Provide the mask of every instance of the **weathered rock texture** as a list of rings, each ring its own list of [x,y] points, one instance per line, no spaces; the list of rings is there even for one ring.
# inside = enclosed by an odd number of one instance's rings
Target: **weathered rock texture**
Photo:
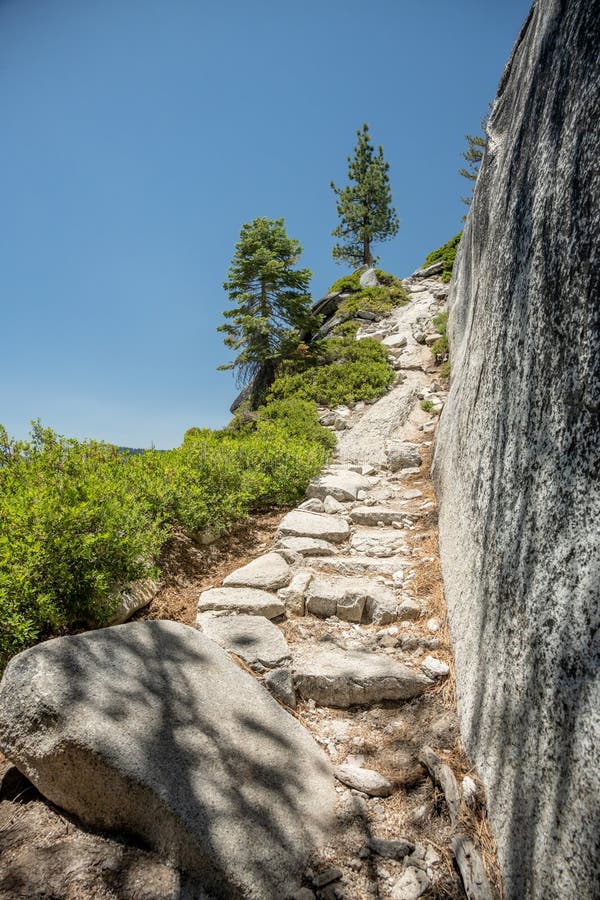
[[[465,743],[486,784],[492,823],[497,837],[507,899],[596,897],[600,878],[600,782],[598,765],[600,720],[598,629],[600,570],[599,528],[600,516],[600,166],[600,3],[596,0],[535,2],[502,78],[489,125],[489,144],[459,252],[450,299],[452,389],[441,421],[434,461],[441,504],[440,532],[443,569],[455,655],[460,719]]]
[[[217,898],[246,898],[288,897],[294,890],[315,842],[325,835],[332,821],[334,800],[332,773],[327,760],[308,733],[252,677],[237,667],[217,644],[187,626],[164,620],[129,624],[45,642],[16,656],[7,667],[0,689],[0,748],[48,799],[96,827],[129,831],[143,837],[166,858],[199,877],[208,894]]]

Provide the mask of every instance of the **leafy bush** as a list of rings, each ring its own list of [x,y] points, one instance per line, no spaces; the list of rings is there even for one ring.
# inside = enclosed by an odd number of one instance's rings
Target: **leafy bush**
[[[446,364],[444,370],[441,374],[448,376],[450,372],[449,363],[449,344],[447,334],[447,329],[448,313],[444,312],[433,318],[433,324],[441,336],[431,347],[431,351],[438,365],[442,363]]]
[[[0,666],[9,656],[40,639],[85,622],[98,625],[107,622],[116,604],[118,588],[128,581],[152,574],[155,557],[165,536],[161,521],[153,516],[146,500],[137,493],[128,476],[129,463],[141,457],[131,457],[106,444],[68,440],[35,423],[29,442],[12,442],[0,427]]]
[[[452,272],[456,254],[460,240],[462,236],[462,230],[445,244],[436,250],[432,251],[426,258],[424,264],[425,267],[431,265],[440,260],[443,260],[442,281],[447,282],[451,281]]]
[[[10,656],[41,639],[79,627],[107,624],[116,605],[119,591],[127,582],[156,573],[155,561],[172,524],[177,523],[193,534],[209,530],[220,533],[252,512],[296,503],[304,494],[309,481],[327,461],[334,437],[318,424],[316,405],[288,398],[260,409],[253,422],[237,430],[188,429],[181,447],[167,452],[151,451],[132,456],[106,444],[65,439],[36,423],[30,442],[12,442],[0,427],[0,669]]]
[[[393,382],[395,373],[389,362],[386,350],[379,342],[370,338],[358,341],[351,337],[331,337],[321,343],[319,358],[309,365],[302,367],[289,362],[282,365],[269,393],[270,400],[279,400],[296,397],[306,401],[312,400],[321,405],[331,406],[363,400],[373,400],[383,395]]]
[[[434,405],[432,400],[426,399],[421,402],[421,409],[426,412],[431,412],[433,408]]]
[[[360,288],[360,280],[361,269],[351,275],[345,276],[334,283],[330,288],[330,293],[337,291],[349,292],[351,296],[342,301],[338,308],[338,313],[347,316],[356,315],[359,310],[369,311],[379,317],[387,316],[395,307],[403,305],[409,301],[409,296],[400,279],[377,268],[375,272],[381,285],[370,288]]]

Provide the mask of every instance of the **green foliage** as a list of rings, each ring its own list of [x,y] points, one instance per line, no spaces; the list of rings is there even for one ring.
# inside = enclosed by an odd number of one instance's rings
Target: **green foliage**
[[[447,334],[447,329],[448,313],[444,312],[433,318],[433,324],[441,336],[431,347],[431,351],[435,359],[438,364],[448,362],[449,354],[449,346]]]
[[[421,402],[421,409],[426,412],[431,412],[434,406],[433,401],[429,399],[426,399]]]
[[[462,236],[462,230],[447,242],[439,248],[429,253],[424,262],[424,266],[429,266],[440,260],[443,260],[442,281],[446,283],[451,280],[452,273],[457,250]]]
[[[39,639],[73,627],[77,623],[103,624],[109,619],[120,587],[129,581],[149,575],[153,570],[154,560],[165,534],[161,520],[154,517],[146,499],[138,493],[128,474],[131,462],[142,458],[121,453],[115,448],[101,443],[70,441],[35,423],[30,442],[11,442],[4,429],[0,429],[0,667],[9,656]]]
[[[376,340],[369,338],[358,341],[352,336],[336,336],[322,341],[318,359],[300,366],[289,362],[281,366],[268,395],[273,399],[283,399],[294,397],[324,405],[330,406],[362,400],[373,400],[384,394],[393,381],[395,373],[389,362],[387,352]]]
[[[479,170],[487,145],[487,137],[486,130],[490,112],[488,112],[482,119],[480,125],[481,133],[477,135],[466,134],[465,139],[467,142],[467,149],[461,153],[468,166],[459,168],[458,173],[470,182],[476,182]],[[461,198],[462,202],[468,206],[472,203],[473,184],[470,196]],[[489,102],[488,107],[491,112],[492,106]],[[464,222],[466,215],[461,217]]]
[[[252,223],[243,225],[224,287],[234,307],[224,312],[227,322],[217,329],[225,334],[224,343],[237,354],[233,362],[218,368],[234,369],[240,384],[248,383],[260,371],[268,382],[269,369],[273,369],[277,361],[289,355],[299,343],[301,332],[315,327],[316,323],[311,311],[311,299],[308,288],[311,276],[311,270],[294,268],[303,250],[298,241],[287,236],[283,219],[256,218]]]
[[[12,655],[41,639],[79,627],[106,624],[115,607],[120,589],[129,581],[155,574],[157,555],[173,524],[178,524],[194,535],[208,530],[219,533],[256,511],[293,504],[303,496],[308,483],[328,459],[335,438],[318,424],[316,405],[294,398],[268,404],[255,413],[253,421],[240,428],[219,431],[191,428],[186,433],[182,446],[166,453],[154,450],[133,456],[108,445],[63,438],[36,423],[30,442],[12,442],[0,427],[0,670]]]
[[[372,243],[390,240],[398,231],[399,221],[393,205],[389,178],[389,164],[384,160],[383,147],[379,147],[376,155],[370,140],[368,124],[356,132],[358,138],[353,157],[347,157],[349,185],[340,189],[331,181],[331,186],[336,196],[336,208],[340,222],[331,234],[341,240],[333,248],[333,258],[340,263],[347,262],[353,265],[370,265],[376,260],[371,251]]]
[[[329,294],[338,291],[347,292],[352,295],[342,301],[337,310],[338,314],[348,317],[355,315],[360,310],[370,311],[379,317],[387,315],[396,307],[409,302],[409,296],[400,279],[377,268],[375,272],[380,283],[380,286],[364,289],[360,287],[360,270],[335,282],[329,289]]]

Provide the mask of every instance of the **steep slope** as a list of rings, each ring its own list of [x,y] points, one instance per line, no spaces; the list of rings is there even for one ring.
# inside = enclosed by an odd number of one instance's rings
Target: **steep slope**
[[[440,497],[440,538],[443,570],[456,663],[459,711],[465,744],[485,781],[507,898],[589,898],[596,896],[600,882],[600,783],[598,773],[600,694],[598,678],[600,461],[600,266],[598,258],[600,231],[600,71],[600,3],[596,0],[535,2],[502,78],[489,126],[489,144],[459,251],[449,303],[453,383],[440,426],[435,456],[435,474]]]

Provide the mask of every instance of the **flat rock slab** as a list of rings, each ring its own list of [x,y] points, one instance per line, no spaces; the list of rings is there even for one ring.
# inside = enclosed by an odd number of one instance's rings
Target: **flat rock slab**
[[[223,581],[223,586],[244,586],[267,590],[276,590],[289,584],[292,576],[291,568],[281,555],[275,552],[270,552],[253,560],[249,563],[229,574]]]
[[[309,537],[339,543],[347,539],[350,533],[350,527],[344,519],[331,515],[309,512],[295,509],[286,515],[279,526],[279,533],[284,536]]]
[[[406,517],[408,510],[403,508],[374,505],[375,506],[363,506],[354,508],[350,514],[352,521],[357,524],[371,526],[376,526],[380,524],[386,525],[390,525],[394,522],[401,521]]]
[[[222,587],[204,591],[200,596],[197,608],[199,614],[208,611],[221,611],[233,614],[245,614],[260,616],[264,616],[269,619],[276,618],[283,615],[285,611],[284,603],[277,597],[262,590],[253,588],[231,587]]]
[[[277,546],[282,548],[291,550],[298,553],[303,556],[329,556],[338,553],[335,545],[328,541],[315,538],[301,537],[282,537],[277,542]]]
[[[50,640],[20,654],[8,664],[0,689],[0,748],[46,798],[93,827],[135,833],[175,865],[198,876],[206,893],[225,898],[287,897],[294,893],[314,845],[330,835],[335,797],[330,764],[307,731],[278,704],[255,678],[240,669],[219,646],[192,628],[170,621],[145,621]]]
[[[347,501],[356,500],[360,490],[370,490],[371,484],[367,477],[350,470],[339,470],[334,473],[323,475],[310,483],[307,492],[308,496],[323,500],[329,496],[338,501]]]
[[[307,612],[325,618],[335,615],[343,621],[359,622],[364,621],[383,624],[396,620],[397,602],[393,589],[372,579],[348,576],[333,576],[316,576],[311,581],[305,596]]]
[[[383,797],[390,796],[393,792],[393,785],[389,780],[374,770],[363,768],[353,764],[348,763],[335,766],[334,771],[335,776],[340,782],[353,789],[364,793],[370,796]]]
[[[304,559],[305,564],[316,570],[326,570],[345,575],[374,575],[391,576],[400,571],[407,562],[399,557],[388,558],[357,555],[355,556],[340,556],[333,558],[322,558],[312,557]]]
[[[280,629],[266,618],[262,616],[240,615],[221,617],[205,615],[199,618],[198,627],[200,631],[224,649],[235,654],[241,658],[253,669],[261,673],[267,670],[283,666],[290,662],[290,650]]]
[[[298,648],[293,665],[296,690],[303,699],[313,699],[320,705],[341,708],[346,708],[353,705],[368,705],[387,700],[404,700],[419,696],[435,683],[429,678],[383,654],[361,651],[348,651],[335,646],[325,645]]]
[[[394,529],[381,529],[364,527],[356,531],[351,540],[351,547],[359,553],[369,556],[384,557],[389,557],[401,552],[409,552],[406,546],[406,539],[402,532]]]

